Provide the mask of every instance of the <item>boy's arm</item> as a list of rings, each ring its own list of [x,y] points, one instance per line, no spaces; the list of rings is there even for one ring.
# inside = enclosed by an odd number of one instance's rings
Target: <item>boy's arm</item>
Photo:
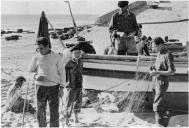
[[[168,67],[168,70],[166,71],[155,71],[150,74],[152,75],[174,75],[174,74],[176,70],[173,62],[174,60],[173,56],[171,56],[173,55],[169,53],[166,57],[165,55],[165,61]]]

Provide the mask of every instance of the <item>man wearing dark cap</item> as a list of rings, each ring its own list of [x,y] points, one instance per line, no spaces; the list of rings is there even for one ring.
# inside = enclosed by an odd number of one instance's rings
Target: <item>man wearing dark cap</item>
[[[120,8],[119,12],[118,12],[113,15],[111,20],[109,29],[111,38],[116,38],[118,43],[118,55],[137,55],[136,44],[134,38],[135,35],[138,30],[138,27],[135,15],[129,11],[128,4],[130,3],[127,1],[119,1],[118,3],[118,7]],[[117,35],[118,33],[120,38],[113,37],[115,36],[113,35]]]
[[[173,56],[166,46],[164,45],[164,41],[161,37],[157,37],[152,41],[154,42],[158,52],[155,64],[155,66],[151,67],[151,71],[150,74],[152,77],[154,85],[153,86],[154,97],[153,106],[153,110],[155,113],[155,118],[156,124],[164,126],[166,126],[164,118],[165,112],[165,94],[168,88],[169,84],[169,75],[174,75],[175,71],[175,67],[173,62],[174,60]]]
[[[80,59],[82,54],[81,47],[78,45],[77,45],[70,50],[72,54],[72,59],[65,65],[66,75],[66,83],[67,81],[66,87],[64,90],[64,95],[63,100],[65,108],[65,111],[66,125],[69,125],[69,120],[68,120],[71,116],[72,110],[74,113],[74,123],[79,123],[78,116],[79,112],[81,111],[82,97],[82,87],[83,89],[82,83],[83,79],[82,76],[82,72],[83,64],[81,59]]]
[[[35,74],[34,78],[35,78],[36,89],[37,97],[37,118],[39,126],[40,127],[47,127],[46,114],[46,110],[47,102],[48,100],[50,112],[50,127],[59,127],[59,96],[62,97],[63,93],[63,88],[65,85],[66,81],[66,77],[63,60],[62,59],[60,55],[52,51],[49,47],[49,42],[48,38],[43,37],[39,37],[36,42],[37,47],[36,51],[39,53],[33,57],[31,64],[29,68],[29,72],[34,72]]]

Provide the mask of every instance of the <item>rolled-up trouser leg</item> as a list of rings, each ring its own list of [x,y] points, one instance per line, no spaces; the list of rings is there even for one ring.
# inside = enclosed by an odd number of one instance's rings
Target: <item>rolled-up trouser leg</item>
[[[47,126],[46,117],[46,111],[47,97],[47,91],[46,87],[42,86],[37,86],[37,109],[38,107],[37,114],[37,118],[39,126],[40,127],[45,127]]]
[[[70,91],[73,91],[69,88],[65,88],[64,91],[63,101],[64,107],[64,112],[65,110],[64,114],[66,115],[63,115],[67,118],[70,118],[71,116],[73,105],[74,97],[72,96],[72,92]]]
[[[82,89],[77,89],[79,90],[76,90],[77,95],[76,93],[76,99],[74,105],[74,113],[78,113],[81,112],[82,100]]]
[[[153,109],[153,110],[155,113],[155,119],[156,123],[162,125],[162,126],[166,125],[164,124],[164,120],[163,116],[165,111],[164,109],[165,105],[164,99],[165,101],[165,95],[166,91],[168,88],[168,83],[164,82],[165,81],[155,79],[155,84],[153,85],[155,85],[153,90],[154,94]]]
[[[59,96],[58,98],[59,90],[59,85],[56,86],[48,87],[48,98],[50,113],[50,127],[59,127]]]
[[[154,96],[153,107],[153,111],[163,111],[165,107],[165,95],[168,88],[168,86],[169,84],[161,80],[153,79],[155,80],[154,84],[155,86],[153,88]]]
[[[164,103],[163,105],[164,101],[164,96],[165,92],[158,92],[160,93],[156,93],[154,97],[153,107],[153,111],[163,111],[164,109]]]
[[[158,111],[156,111],[155,114],[155,123],[159,125],[164,126],[164,121],[162,113]]]

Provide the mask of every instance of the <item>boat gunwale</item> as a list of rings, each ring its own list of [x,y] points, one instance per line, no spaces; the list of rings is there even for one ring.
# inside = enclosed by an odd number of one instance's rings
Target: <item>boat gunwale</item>
[[[137,59],[139,59],[145,61],[155,61],[156,57],[152,56],[132,56],[126,55],[128,56],[122,55],[102,55],[90,54],[86,54],[81,57],[85,60],[87,59],[91,59],[106,60],[112,60],[116,61],[115,60],[119,61],[128,60],[133,61],[137,61]],[[174,62],[177,62],[188,63],[188,58],[174,58]]]

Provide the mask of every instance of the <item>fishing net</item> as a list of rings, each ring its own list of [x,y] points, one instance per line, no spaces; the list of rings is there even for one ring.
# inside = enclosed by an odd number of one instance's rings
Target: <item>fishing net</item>
[[[151,83],[151,79],[149,74],[148,72],[149,68],[153,63],[152,59],[145,59],[142,57],[138,57],[136,64],[136,72],[134,78],[130,79],[128,82],[128,79],[110,88],[112,90],[117,87],[120,86],[124,87],[126,85],[130,84],[130,85],[130,88],[132,85],[133,90],[128,90],[128,88],[122,91],[111,91],[108,89],[104,91],[110,93],[115,97],[115,100],[112,102],[115,103],[117,107],[119,112],[142,112],[145,110],[146,103],[148,103],[148,97],[147,92],[149,91],[149,87]],[[97,105],[95,107],[97,112],[102,112],[102,110],[100,106],[102,106],[102,104],[106,104],[108,102],[109,98],[109,97],[107,98],[102,99],[104,100],[99,100]],[[133,79],[135,80],[133,82]],[[132,81],[131,80],[131,84],[130,81],[131,79]]]
[[[134,80],[135,78],[136,82],[136,85],[131,85],[134,86],[135,86],[133,91],[121,92],[115,92],[114,96],[115,95],[118,98],[116,103],[118,108],[121,113],[123,111],[128,112],[143,112],[145,109],[145,103],[148,102],[147,91],[148,93],[150,82],[150,77],[146,69],[146,73],[144,73],[144,67],[150,67],[152,64],[152,60],[147,61],[142,58],[143,57],[138,57],[137,62],[137,68],[135,76]],[[143,87],[144,89],[144,91],[137,91],[137,89],[139,86],[143,86],[144,85],[140,83],[144,81],[145,81],[145,84],[148,84]]]

